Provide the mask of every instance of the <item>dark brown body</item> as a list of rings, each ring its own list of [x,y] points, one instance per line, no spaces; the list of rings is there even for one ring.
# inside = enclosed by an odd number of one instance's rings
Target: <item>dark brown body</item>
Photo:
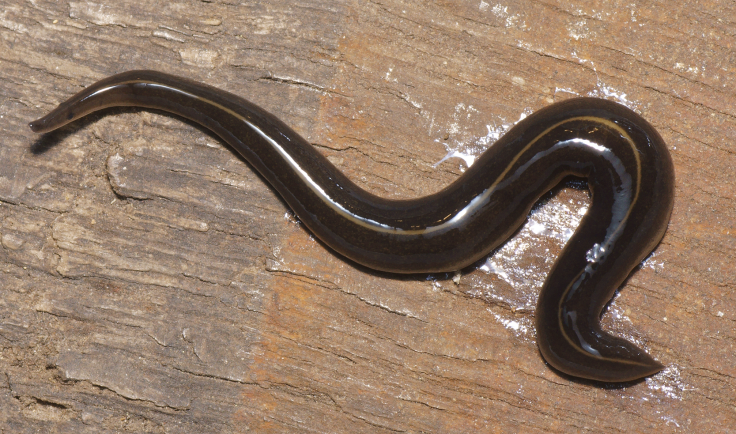
[[[588,179],[593,204],[552,269],[541,292],[536,314],[539,347],[545,359],[554,367],[567,374],[602,381],[630,381],[659,371],[662,366],[629,342],[604,333],[599,326],[601,311],[627,276],[657,244],[664,234],[673,204],[674,180],[672,163],[662,139],[646,121],[627,108],[605,100],[581,98],[555,104],[524,119],[481,156],[458,180],[434,195],[403,201],[388,200],[369,194],[350,181],[308,143],[278,119],[244,99],[218,89],[154,71],[131,71],[102,80],[76,95],[43,118],[29,124],[35,132],[50,131],[94,111],[113,106],[134,106],[164,110],[182,116],[209,128],[246,158],[274,187],[304,223],[323,242],[347,258],[374,269],[398,273],[450,272],[475,263],[508,238],[524,221],[533,204],[565,176],[574,175]]]

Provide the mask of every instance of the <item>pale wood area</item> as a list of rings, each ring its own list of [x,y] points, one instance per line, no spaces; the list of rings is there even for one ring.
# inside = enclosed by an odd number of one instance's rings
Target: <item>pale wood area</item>
[[[734,432],[736,425],[736,193],[736,3],[724,1],[677,2],[563,1],[342,1],[185,2],[1,0],[0,5],[0,373],[0,433],[139,432],[170,433],[285,432],[305,433],[650,432]],[[41,140],[25,126],[83,87],[103,77],[130,69],[155,69],[199,80],[244,96],[285,120],[364,188],[386,197],[411,197],[433,193],[457,177],[465,163],[456,157],[435,165],[453,149],[476,156],[521,115],[573,95],[594,95],[625,102],[654,124],[670,146],[677,171],[677,199],[669,230],[653,256],[629,279],[603,319],[607,327],[646,347],[668,370],[645,381],[618,388],[564,378],[546,365],[536,349],[533,319],[536,295],[548,269],[589,202],[585,190],[564,188],[546,198],[521,231],[488,261],[459,275],[396,277],[359,268],[332,254],[304,230],[270,188],[245,163],[208,132],[157,112],[114,110],[87,118]]]

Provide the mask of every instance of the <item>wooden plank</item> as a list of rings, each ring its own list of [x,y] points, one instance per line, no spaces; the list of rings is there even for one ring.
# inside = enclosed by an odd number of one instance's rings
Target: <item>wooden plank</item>
[[[115,2],[5,1],[0,8],[0,242],[0,430],[10,432],[570,432],[731,432],[736,424],[736,294],[736,211],[736,137],[734,3],[707,0],[698,3],[531,1],[495,2],[307,1],[150,3],[122,0]],[[522,115],[576,94],[609,98],[630,106],[656,126],[671,149],[677,173],[676,202],[670,227],[661,245],[630,278],[603,318],[605,327],[645,347],[668,368],[657,376],[624,387],[602,386],[561,376],[544,363],[536,347],[533,320],[535,300],[548,269],[589,204],[586,191],[567,185],[544,198],[524,227],[485,263],[459,274],[403,277],[371,272],[340,259],[311,237],[257,174],[210,133],[163,114],[129,109],[95,115],[39,140],[25,125],[94,80],[129,69],[156,69],[202,81],[244,96],[288,122],[358,184],[379,195],[398,198],[431,194],[456,179],[466,166]]]

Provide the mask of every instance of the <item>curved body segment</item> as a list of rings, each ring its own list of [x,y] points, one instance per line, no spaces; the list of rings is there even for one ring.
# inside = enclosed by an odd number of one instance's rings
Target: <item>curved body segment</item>
[[[674,178],[672,162],[663,140],[647,122],[629,109],[609,101],[589,98],[572,99],[551,105],[522,120],[488,150],[457,180],[434,195],[408,200],[390,200],[371,195],[353,183],[299,135],[274,116],[242,98],[216,88],[155,71],[132,71],[116,75],[91,85],[30,126],[36,132],[49,132],[95,111],[109,107],[126,106],[159,109],[187,118],[211,130],[241,154],[274,188],[315,236],[344,257],[373,269],[397,273],[431,273],[457,270],[477,262],[506,240],[522,224],[536,201],[569,174],[587,179],[593,200],[590,208],[553,267],[541,291],[536,313],[538,343],[542,355],[553,367],[569,375],[601,381],[630,381],[658,372],[663,366],[631,343],[603,332],[600,327],[601,311],[632,270],[654,249],[666,230],[674,199]]]

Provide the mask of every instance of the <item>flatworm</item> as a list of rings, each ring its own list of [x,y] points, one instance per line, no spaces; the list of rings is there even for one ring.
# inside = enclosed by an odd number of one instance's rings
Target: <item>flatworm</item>
[[[49,132],[95,111],[110,107],[131,106],[163,110],[183,117],[208,128],[242,155],[275,189],[312,233],[342,256],[370,268],[395,273],[433,273],[459,270],[485,257],[518,229],[539,197],[570,175],[587,179],[593,203],[552,268],[541,290],[535,316],[539,349],[545,360],[557,370],[576,377],[609,382],[632,381],[658,372],[663,366],[630,342],[604,332],[599,324],[602,311],[620,285],[661,239],[667,227],[674,200],[674,169],[664,142],[651,125],[628,108],[606,100],[587,98],[570,99],[549,106],[523,119],[494,144],[457,180],[435,194],[410,200],[390,200],[370,194],[353,183],[299,135],[277,118],[242,98],[207,85],[155,71],[130,71],[106,78],[81,91],[42,118],[28,124],[34,132]]]

